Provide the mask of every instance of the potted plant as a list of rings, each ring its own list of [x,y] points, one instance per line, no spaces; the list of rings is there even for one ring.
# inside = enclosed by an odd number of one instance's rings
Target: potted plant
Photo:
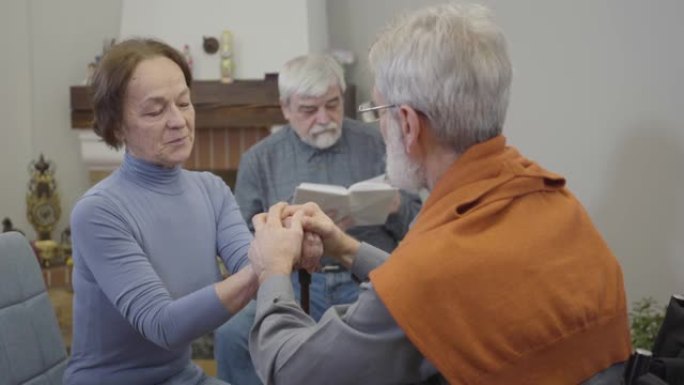
[[[640,348],[641,349],[652,350],[655,339],[664,319],[666,308],[659,305],[656,300],[651,297],[647,297],[633,303],[632,308],[629,314],[630,318],[630,324],[632,345],[634,349]]]

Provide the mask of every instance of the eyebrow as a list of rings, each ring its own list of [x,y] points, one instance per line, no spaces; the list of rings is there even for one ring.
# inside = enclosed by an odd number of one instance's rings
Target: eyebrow
[[[341,98],[339,97],[341,96],[336,96],[326,101],[325,104],[328,104],[334,102],[339,102]]]
[[[166,99],[164,97],[158,96],[154,96],[146,99],[140,104],[142,105],[157,104],[162,104],[166,103]],[[187,95],[191,92],[189,88],[185,88],[183,91],[178,94],[178,97],[182,97]]]
[[[315,108],[319,108],[319,104],[309,104],[303,103],[298,106],[299,109],[303,109],[302,108],[306,109]],[[336,96],[324,102],[323,105],[327,105],[334,102],[338,102],[341,100],[340,96]]]
[[[142,106],[155,105],[161,105],[165,103],[165,98],[161,97],[150,97],[152,98],[145,99],[141,104]]]

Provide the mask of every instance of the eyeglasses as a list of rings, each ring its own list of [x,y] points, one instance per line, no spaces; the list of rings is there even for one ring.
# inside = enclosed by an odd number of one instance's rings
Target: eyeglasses
[[[375,111],[388,108],[396,107],[399,105],[395,104],[390,104],[378,106],[375,106],[373,102],[366,102],[361,104],[358,108],[358,112],[363,113],[368,112]]]
[[[372,101],[368,101],[363,103],[359,105],[358,110],[363,121],[369,123],[379,120],[379,115],[378,111],[384,109],[388,108],[397,107],[397,104],[390,104],[378,106],[375,106]]]

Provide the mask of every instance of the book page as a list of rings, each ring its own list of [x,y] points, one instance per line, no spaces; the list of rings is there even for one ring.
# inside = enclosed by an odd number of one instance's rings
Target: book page
[[[396,189],[387,182],[385,174],[380,174],[378,176],[352,184],[349,188],[350,191],[360,191],[377,190],[392,189]]]
[[[337,185],[322,184],[314,183],[301,183],[296,190],[300,190],[313,191],[324,193],[340,195],[347,195],[348,191],[345,187]]]
[[[391,206],[398,193],[398,189],[385,182],[384,174],[379,176],[353,184],[348,190],[342,186],[311,183],[302,183],[295,189],[293,203],[298,204],[309,202],[316,202],[323,211],[329,213],[334,210],[336,214],[334,220],[338,220],[349,215],[354,221],[354,226],[382,225],[386,222]]]
[[[398,194],[398,189],[388,183],[385,173],[372,178],[357,183],[349,187],[350,193],[350,208],[357,225],[361,226],[370,225],[381,225],[385,223],[392,205]]]
[[[390,189],[358,191],[354,191],[350,197],[350,206],[351,214],[355,221],[355,225],[361,226],[376,225],[381,225],[386,222],[392,203],[396,196],[397,191],[394,187]]]
[[[309,202],[314,202],[318,204],[324,212],[328,213],[334,210],[336,214],[334,219],[337,220],[350,214],[349,199],[349,193],[347,189],[342,186],[320,184],[308,183],[302,183],[296,188],[293,199],[293,204],[301,204]]]

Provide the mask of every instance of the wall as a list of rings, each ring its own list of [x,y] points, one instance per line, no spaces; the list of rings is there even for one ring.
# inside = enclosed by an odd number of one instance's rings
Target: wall
[[[684,12],[682,0],[661,0],[656,3],[633,0],[521,1],[492,0],[485,2],[492,7],[509,40],[514,67],[513,92],[505,132],[510,141],[533,159],[567,177],[569,186],[583,202],[623,266],[630,302],[649,295],[664,303],[671,293],[684,291],[684,155],[684,99],[681,91],[684,87],[684,52],[679,41],[684,32],[681,16]],[[371,80],[366,61],[367,50],[378,30],[394,13],[439,1],[388,0],[369,2],[358,0],[328,0],[331,47],[354,50],[360,59],[352,72],[352,80],[359,85],[359,101],[368,98]]]
[[[314,15],[325,15],[325,4],[323,0],[292,0],[284,1],[262,0],[200,0],[196,1],[174,0],[147,0],[143,2],[135,0],[123,0],[123,9],[121,23],[121,37],[140,36],[152,36],[163,39],[177,48],[181,49],[185,43],[189,45],[194,64],[194,76],[198,79],[219,79],[219,54],[207,55],[202,49],[202,36],[212,36],[220,39],[221,30],[228,29],[233,33],[234,51],[235,77],[245,79],[251,78],[262,79],[265,73],[278,71],[282,64],[293,56],[309,52],[311,44],[321,45],[320,36],[327,36],[327,24],[320,17],[315,20],[324,22],[309,24],[309,6]]]
[[[68,218],[75,199],[87,189],[87,174],[80,159],[80,152],[76,132],[70,128],[69,111],[69,86],[81,83],[85,76],[86,64],[100,51],[102,39],[107,36],[115,36],[119,29],[120,1],[104,0],[69,0],[57,2],[45,0],[11,0],[0,3],[3,33],[1,34],[3,59],[0,64],[0,77],[3,81],[0,112],[3,117],[2,131],[4,140],[0,143],[0,169],[3,180],[0,189],[0,216],[10,216],[18,227],[23,229],[31,239],[35,234],[26,220],[25,194],[29,176],[27,169],[30,159],[36,159],[42,153],[57,165],[56,174],[62,205],[62,217],[52,237],[57,236],[68,223]]]
[[[329,48],[329,31],[327,13],[327,7],[326,0],[307,0],[307,11],[308,33],[308,52],[326,52]]]
[[[218,65],[203,63],[200,46],[202,34],[217,36],[224,27],[235,31],[236,76],[240,78],[263,78],[264,72],[275,72],[289,57],[327,46],[327,26],[324,0],[296,0],[285,2],[269,0],[242,1],[238,0],[204,0],[203,5],[198,2],[149,0],[135,4],[120,0],[67,0],[56,2],[45,0],[8,0],[0,2],[1,44],[4,59],[0,61],[0,113],[3,118],[0,127],[3,139],[0,143],[0,219],[8,215],[17,227],[25,231],[30,238],[34,238],[34,232],[26,220],[25,194],[29,176],[27,169],[29,162],[42,153],[57,165],[56,177],[62,204],[62,216],[53,238],[68,225],[68,217],[75,201],[88,187],[88,173],[82,159],[78,132],[70,127],[69,108],[69,86],[83,83],[86,67],[100,51],[104,39],[119,36],[121,30],[144,34],[157,30],[170,33],[169,38],[181,45],[194,37],[196,64],[217,73],[206,77],[218,79]],[[122,22],[122,13],[131,16],[130,22]],[[167,9],[171,12],[169,17],[158,16]],[[196,12],[197,16],[180,18]],[[309,22],[309,14],[317,19]]]
[[[27,229],[25,218],[25,205],[16,204],[24,201],[28,176],[26,169],[31,155],[32,126],[31,117],[31,96],[30,45],[29,4],[23,0],[8,0],[0,4],[0,43],[3,58],[0,62],[0,115],[2,119],[0,123],[1,138],[0,143],[0,219],[8,216],[14,220],[16,226]]]
[[[649,294],[663,301],[671,292],[684,291],[684,184],[681,171],[684,164],[684,112],[681,91],[684,87],[684,55],[677,37],[684,36],[684,25],[679,20],[684,11],[684,3],[679,0],[660,0],[657,6],[638,0],[515,1],[495,0],[488,1],[508,35],[515,71],[513,91],[506,132],[511,141],[533,159],[568,177],[569,185],[585,205],[623,265],[631,301]],[[33,233],[25,218],[25,193],[28,180],[27,163],[42,153],[56,162],[64,213],[57,230],[63,229],[74,200],[86,189],[86,172],[80,158],[76,135],[68,124],[68,86],[82,81],[86,64],[99,52],[102,38],[119,34],[122,0],[7,0],[0,3],[0,39],[3,55],[0,65],[0,133],[0,217],[9,216],[32,237]],[[359,101],[369,97],[370,78],[365,61],[366,51],[378,29],[396,12],[438,1],[386,0],[329,0],[327,5],[330,47],[353,50],[359,61],[351,70],[351,80],[359,86]],[[313,43],[292,48],[287,37],[301,32],[286,31],[247,17],[249,11],[270,8],[269,15],[281,16],[280,2],[261,0],[239,5],[242,23],[254,26],[255,42],[284,37],[277,43],[291,50],[308,49]],[[282,64],[271,62],[272,67],[254,67],[253,78]],[[307,3],[303,0],[289,2],[293,14]],[[302,22],[302,32],[312,26]],[[207,18],[218,12],[209,8]],[[238,13],[224,11],[227,18]],[[254,48],[263,45],[249,41]]]

